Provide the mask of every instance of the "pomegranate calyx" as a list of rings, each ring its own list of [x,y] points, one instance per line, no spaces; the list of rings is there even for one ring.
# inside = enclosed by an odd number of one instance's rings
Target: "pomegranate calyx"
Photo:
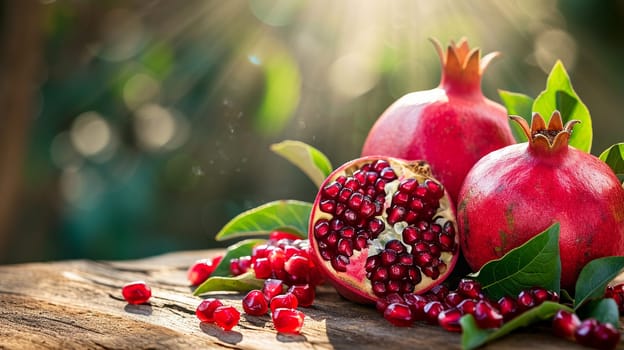
[[[482,75],[489,64],[499,53],[493,52],[481,57],[481,51],[477,48],[470,49],[466,38],[461,38],[458,43],[451,41],[445,52],[439,41],[433,38],[430,38],[440,58],[442,66],[442,77],[440,85],[444,87],[447,92],[460,91],[463,93],[470,92],[481,93],[480,87]]]
[[[529,126],[525,119],[519,116],[512,115],[510,118],[519,124],[529,141],[530,147],[534,149],[540,149],[545,151],[549,151],[567,149],[569,138],[575,125],[581,121],[577,120],[571,120],[564,125],[559,111],[555,110],[552,115],[547,127],[543,117],[537,112],[532,115],[531,125]]]

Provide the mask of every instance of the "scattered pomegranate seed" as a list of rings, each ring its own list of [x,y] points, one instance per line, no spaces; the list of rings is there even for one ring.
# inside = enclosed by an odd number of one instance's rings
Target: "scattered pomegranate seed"
[[[291,293],[285,293],[287,294],[278,295],[274,297],[270,300],[270,308],[273,313],[275,309],[280,308],[296,309],[298,305],[298,301],[295,295]]]
[[[425,320],[430,324],[438,324],[438,318],[440,313],[445,309],[442,303],[438,301],[431,301],[425,305],[423,310],[425,315]]]
[[[439,313],[438,318],[439,325],[446,330],[450,332],[461,332],[461,326],[459,322],[463,314],[460,310],[456,308],[451,308],[453,309],[448,309],[443,311]]]
[[[222,328],[222,329],[226,331],[230,331],[233,327],[237,325],[240,319],[240,314],[238,310],[232,306],[218,306],[214,311],[213,316],[215,324]]]
[[[279,231],[271,231],[269,235],[269,240],[276,241],[282,240],[283,239],[292,240],[292,241],[296,240],[301,239],[301,237],[295,234],[287,232]]]
[[[276,308],[272,313],[272,318],[275,328],[278,332],[285,333],[299,334],[303,326],[305,316],[304,313],[298,310],[286,308]]]
[[[267,300],[271,300],[274,297],[283,293],[284,289],[283,281],[276,279],[269,279],[265,280],[264,285],[262,291],[264,294]]]
[[[618,306],[619,311],[622,316],[624,313],[624,283],[621,283],[614,286],[608,286],[605,293],[605,298],[610,298],[614,299],[614,300]]]
[[[413,320],[411,311],[408,305],[403,304],[399,303],[393,303],[388,305],[384,312],[384,318],[394,325],[402,327],[407,327],[411,326],[414,320]]]
[[[315,288],[307,283],[303,285],[294,285],[289,288],[288,292],[296,296],[298,301],[298,305],[304,307],[308,307],[312,305],[314,301],[315,297]]]
[[[124,285],[121,290],[123,298],[130,304],[134,304],[133,305],[146,303],[152,295],[151,289],[145,282],[141,281],[136,281]]]
[[[213,298],[209,298],[202,301],[198,306],[196,310],[196,315],[199,320],[203,322],[214,322],[214,313],[215,309],[223,305],[221,301],[217,299]]]
[[[503,317],[496,308],[495,308],[488,302],[484,300],[481,300],[476,303],[475,308],[473,315],[478,326],[483,329],[493,328],[497,328],[503,325]]]
[[[187,273],[187,277],[193,287],[199,285],[209,278],[216,268],[218,264],[222,257],[220,257],[213,259],[204,259],[198,260],[188,269]]]
[[[259,316],[266,314],[268,310],[268,304],[266,299],[262,291],[258,290],[252,290],[243,298],[242,302],[243,308],[246,313],[250,315]]]
[[[575,333],[581,322],[576,314],[568,312],[564,310],[559,310],[555,315],[552,322],[553,332],[558,336],[570,340],[574,340],[575,336]]]

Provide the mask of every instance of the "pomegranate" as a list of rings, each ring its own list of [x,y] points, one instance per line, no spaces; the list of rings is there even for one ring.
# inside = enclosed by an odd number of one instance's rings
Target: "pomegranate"
[[[564,128],[560,113],[555,110],[547,127],[542,115],[534,114],[531,126],[521,117],[511,117],[521,126],[529,141],[525,143],[509,146],[488,154],[478,162],[468,174],[459,196],[458,221],[463,252],[468,263],[473,270],[477,270],[486,262],[500,257],[511,249],[517,247],[556,222],[560,222],[560,251],[562,267],[561,287],[572,291],[581,268],[591,260],[606,256],[624,255],[624,190],[612,170],[598,158],[569,146],[568,141],[574,125],[578,121],[569,121]]]
[[[498,54],[493,52],[481,58],[478,49],[470,50],[466,40],[462,39],[457,44],[451,43],[445,53],[438,41],[432,40],[442,63],[442,75],[440,85],[432,90],[413,92],[403,96],[391,105],[379,118],[370,130],[362,150],[362,156],[381,155],[413,160],[418,159],[426,159],[431,165],[434,176],[444,184],[452,199],[456,199],[466,174],[479,159],[490,152],[515,142],[508,122],[506,109],[501,105],[486,98],[481,92],[481,77],[490,61]]]
[[[311,212],[309,234],[312,256],[318,268],[345,298],[362,303],[373,303],[390,293],[423,293],[442,282],[454,267],[459,252],[453,206],[442,185],[432,177],[429,165],[423,161],[408,161],[387,157],[364,157],[346,163],[332,172],[321,186]]]

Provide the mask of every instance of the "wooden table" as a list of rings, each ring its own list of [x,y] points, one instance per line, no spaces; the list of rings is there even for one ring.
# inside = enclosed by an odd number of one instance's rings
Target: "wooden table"
[[[319,287],[314,305],[310,308],[301,308],[307,314],[301,336],[276,334],[269,316],[258,317],[246,316],[242,311],[241,294],[222,293],[215,296],[242,312],[241,321],[232,331],[226,332],[211,324],[201,324],[193,314],[201,299],[193,296],[186,280],[186,270],[194,260],[215,255],[217,250],[173,253],[135,261],[68,261],[0,266],[0,349],[174,349],[183,348],[272,349],[460,349],[460,335],[446,332],[438,327],[418,323],[410,328],[394,327],[382,318],[374,308],[355,304],[340,298],[331,287]],[[533,328],[520,331],[486,347],[492,349],[584,349],[576,344],[551,336],[547,329]],[[143,279],[152,287],[153,295],[149,305],[130,306],[121,298],[120,289],[125,282]]]

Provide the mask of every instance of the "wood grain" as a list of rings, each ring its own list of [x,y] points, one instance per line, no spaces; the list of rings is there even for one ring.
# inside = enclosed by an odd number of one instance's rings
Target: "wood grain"
[[[354,304],[341,298],[329,287],[319,288],[313,308],[302,308],[306,315],[303,333],[297,336],[279,334],[274,330],[269,316],[255,317],[242,313],[241,294],[235,293],[214,294],[226,304],[235,306],[242,314],[239,324],[231,332],[226,332],[211,324],[200,324],[193,312],[202,299],[194,296],[186,280],[186,268],[197,259],[215,255],[218,251],[194,251],[169,254],[143,260],[112,262],[90,261],[72,261],[0,266],[0,349],[181,349],[194,348],[259,349],[460,349],[460,335],[446,332],[437,327],[419,323],[409,328],[394,327],[384,320],[374,308]],[[494,349],[583,349],[573,343],[551,336],[545,327],[522,330],[484,348]],[[152,287],[153,295],[149,304],[136,306],[125,303],[120,294],[122,284],[135,280],[144,280]]]

